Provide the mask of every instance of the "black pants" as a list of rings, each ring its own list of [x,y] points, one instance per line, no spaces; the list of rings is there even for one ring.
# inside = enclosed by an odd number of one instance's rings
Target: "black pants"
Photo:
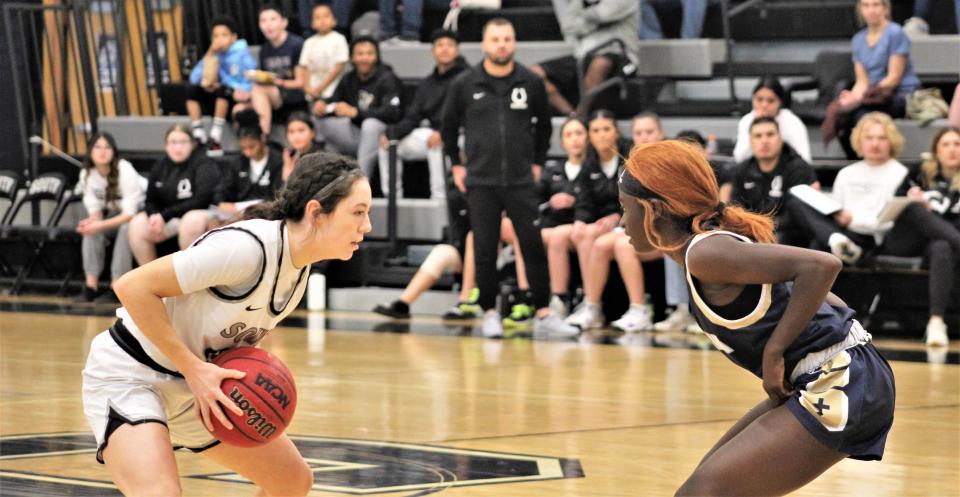
[[[873,236],[853,232],[840,226],[832,217],[824,215],[800,200],[790,197],[784,203],[783,209],[787,211],[790,217],[792,231],[795,237],[799,232],[808,239],[815,240],[817,248],[829,250],[829,237],[834,233],[841,233],[849,238],[866,252],[872,251],[877,247]]]
[[[217,99],[223,99],[228,101],[228,114],[234,103],[233,96],[233,89],[225,85],[221,85],[215,90],[211,92],[198,85],[189,85],[187,91],[187,99],[196,101],[201,105],[202,111],[205,115],[212,115],[214,109],[215,103]]]
[[[890,232],[886,235],[882,253],[898,256],[923,256],[929,261],[929,300],[930,314],[944,316],[954,284],[957,262],[960,257],[960,231],[954,225],[928,210],[922,204],[912,204],[901,213]]]
[[[479,305],[485,310],[495,308],[498,291],[498,280],[496,262],[500,238],[501,214],[505,209],[515,228],[536,308],[546,307],[549,299],[549,273],[545,251],[538,223],[538,198],[533,185],[520,187],[503,187],[475,186],[469,187],[467,194],[470,216],[470,221],[474,236],[475,261],[478,287],[480,292]]]

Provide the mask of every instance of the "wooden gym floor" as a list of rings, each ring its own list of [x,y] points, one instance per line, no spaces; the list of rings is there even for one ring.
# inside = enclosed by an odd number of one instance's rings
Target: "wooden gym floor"
[[[471,323],[450,327],[431,317],[390,325],[374,314],[297,312],[284,326],[270,333],[262,344],[285,361],[297,377],[299,396],[297,415],[288,430],[316,471],[315,496],[354,495],[407,496],[435,494],[454,496],[671,496],[717,438],[746,410],[764,397],[760,382],[711,349],[705,337],[685,334],[640,334],[625,340],[602,332],[577,341],[489,340],[471,336]],[[81,409],[80,374],[91,339],[111,323],[112,308],[72,305],[53,298],[0,298],[0,496],[118,495],[103,467],[94,461],[94,445]],[[897,380],[896,418],[882,463],[845,460],[794,496],[960,496],[960,363],[956,339],[948,352],[929,352],[917,341],[877,340],[877,345],[891,361]],[[252,496],[256,489],[199,455],[177,452],[185,496]]]

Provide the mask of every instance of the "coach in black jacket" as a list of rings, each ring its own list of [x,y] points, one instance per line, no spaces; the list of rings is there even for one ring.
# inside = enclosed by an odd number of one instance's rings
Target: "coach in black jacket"
[[[432,72],[420,82],[412,101],[408,106],[402,120],[395,125],[389,127],[381,142],[379,161],[381,186],[385,195],[388,191],[388,140],[398,140],[397,149],[397,195],[402,197],[403,160],[426,160],[429,171],[431,199],[443,199],[446,195],[446,170],[440,128],[443,106],[448,90],[455,78],[468,68],[466,61],[460,56],[458,39],[456,33],[438,28],[432,35],[432,46],[431,50],[436,66]]]
[[[482,47],[486,58],[482,63],[464,72],[450,88],[443,114],[442,137],[445,151],[451,161],[454,182],[460,190],[467,192],[475,245],[475,261],[480,294],[479,303],[486,312],[483,325],[484,336],[502,336],[503,330],[499,315],[493,310],[498,288],[496,261],[502,213],[505,209],[515,228],[524,259],[538,317],[534,326],[534,332],[546,331],[551,316],[546,308],[548,301],[548,269],[538,223],[538,197],[534,182],[544,161],[551,134],[550,116],[545,88],[540,78],[513,60],[515,45],[515,30],[508,20],[494,19],[484,25]],[[462,125],[466,151],[462,158],[457,138]]]
[[[398,122],[402,115],[400,98],[401,82],[389,66],[381,63],[378,44],[372,37],[357,37],[351,44],[351,63],[354,69],[343,76],[329,101],[314,100],[312,111],[317,117],[317,132],[324,137],[326,143],[339,152],[356,156],[358,163],[370,178],[377,163],[379,139],[389,125]]]

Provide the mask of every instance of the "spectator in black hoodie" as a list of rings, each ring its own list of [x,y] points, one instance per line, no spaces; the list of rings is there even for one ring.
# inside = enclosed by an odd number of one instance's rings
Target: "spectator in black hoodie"
[[[482,47],[485,57],[480,64],[463,72],[451,85],[444,107],[441,133],[445,152],[451,161],[453,178],[458,189],[467,193],[475,246],[475,261],[480,292],[479,304],[485,311],[482,333],[487,337],[503,336],[504,330],[499,313],[494,309],[498,286],[496,266],[497,248],[500,238],[501,214],[505,211],[515,227],[525,262],[537,316],[533,329],[535,334],[548,334],[563,326],[562,321],[548,309],[549,281],[545,253],[538,223],[538,197],[534,181],[539,175],[550,142],[551,126],[546,91],[540,78],[513,60],[516,45],[514,28],[510,22],[496,17],[484,25]],[[458,141],[461,125],[464,129],[465,152],[462,158]]]
[[[318,99],[314,100],[312,109],[314,114],[320,117],[317,123],[317,132],[325,138],[327,145],[339,152],[356,156],[359,164],[367,176],[371,177],[377,162],[380,137],[386,130],[388,125],[397,123],[403,114],[400,102],[401,83],[388,65],[381,64],[377,42],[372,37],[358,37],[350,44],[352,70],[344,75],[328,102]]]
[[[781,243],[802,246],[809,246],[810,239],[791,219],[788,209],[782,208],[791,188],[798,185],[809,185],[819,189],[815,171],[796,151],[783,141],[776,118],[763,116],[755,119],[749,129],[752,157],[737,165],[734,175],[733,188],[730,200],[751,211],[761,213],[772,213],[776,215],[778,237]]]
[[[236,114],[235,120],[239,126],[237,137],[242,154],[233,161],[221,165],[222,177],[214,196],[215,209],[211,209],[207,229],[212,229],[220,226],[246,208],[260,201],[273,199],[277,190],[284,184],[283,173],[284,163],[282,153],[268,145],[267,138],[259,124],[259,115],[250,108]]]
[[[445,198],[446,168],[444,162],[442,139],[440,133],[441,112],[448,88],[455,77],[468,67],[465,61],[460,55],[457,35],[450,31],[439,29],[432,34],[432,54],[436,63],[434,71],[421,82],[402,120],[394,126],[389,127],[386,134],[381,137],[381,145],[379,158],[381,188],[385,195],[388,191],[388,140],[399,140],[397,147],[397,195],[402,196],[402,173],[404,160],[427,160],[430,176],[430,185],[431,197],[437,199]]]
[[[208,208],[212,203],[218,179],[217,167],[201,153],[197,153],[190,127],[183,124],[176,124],[165,133],[165,146],[166,156],[155,163],[150,172],[144,211],[139,213],[130,221],[129,238],[132,251],[138,263],[143,265],[157,258],[156,244],[177,236],[180,248],[185,249],[206,230]]]

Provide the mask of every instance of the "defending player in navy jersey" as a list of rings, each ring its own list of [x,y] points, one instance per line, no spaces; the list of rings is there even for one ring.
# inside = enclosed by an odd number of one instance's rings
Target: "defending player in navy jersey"
[[[371,193],[369,183],[353,160],[335,154],[319,153],[304,155],[274,201],[260,203],[246,211],[244,220],[207,233],[185,250],[157,260],[125,274],[113,286],[124,307],[118,309],[116,324],[93,340],[83,375],[83,409],[98,442],[97,460],[104,463],[117,487],[126,495],[180,495],[181,491],[173,448],[185,448],[201,453],[256,483],[264,495],[306,495],[313,485],[313,473],[286,433],[262,446],[244,448],[220,444],[209,432],[213,418],[233,429],[222,408],[240,415],[240,409],[219,388],[225,378],[243,378],[244,372],[220,368],[206,360],[222,350],[243,346],[254,346],[295,308],[303,295],[311,263],[327,259],[350,259],[370,227]]]
[[[799,488],[844,458],[880,460],[893,418],[895,393],[893,373],[847,306],[829,291],[842,264],[830,254],[774,244],[773,219],[719,202],[715,177],[702,152],[685,142],[669,141],[640,146],[632,150],[619,186],[626,230],[637,252],[660,250],[685,268],[693,315],[717,347],[737,364],[760,378],[768,398],[749,411],[717,442],[678,491],[676,495],[782,495]]]

